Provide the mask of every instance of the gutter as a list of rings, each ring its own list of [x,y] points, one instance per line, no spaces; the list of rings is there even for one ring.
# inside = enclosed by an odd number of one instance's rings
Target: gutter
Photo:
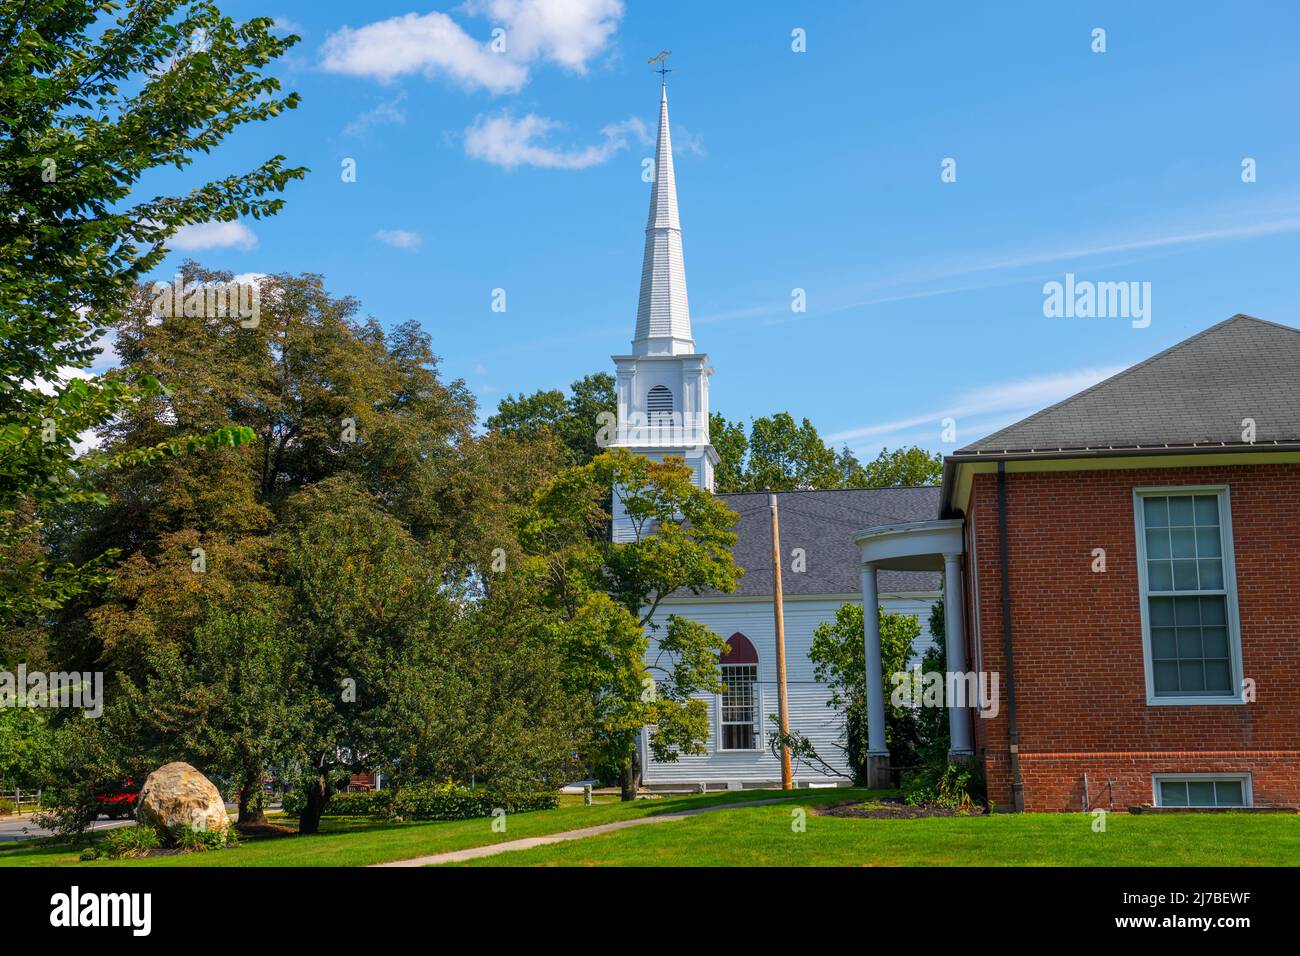
[[[1017,715],[1013,657],[1013,634],[1011,593],[1010,584],[1005,461],[998,461],[997,484],[999,548],[1003,634],[1007,697],[1009,757],[1012,780],[1012,798],[1015,811],[1024,812],[1023,782],[1020,765]]]
[[[961,465],[983,462],[998,462],[999,474],[1005,461],[1034,461],[1175,456],[1203,454],[1275,454],[1283,452],[1300,452],[1300,441],[1276,441],[1251,444],[1224,443],[1184,445],[1138,446],[1114,446],[1087,448],[976,452],[959,453],[945,457],[942,472],[940,508],[940,518],[961,517],[954,504],[958,469]]]

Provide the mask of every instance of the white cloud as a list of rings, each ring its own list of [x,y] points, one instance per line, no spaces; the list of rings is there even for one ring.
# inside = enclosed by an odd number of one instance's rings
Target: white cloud
[[[678,156],[688,154],[702,156],[706,155],[702,135],[691,133],[685,126],[673,125],[671,134],[673,153]]]
[[[194,251],[218,248],[237,247],[247,250],[257,246],[257,238],[250,229],[238,220],[228,222],[214,221],[183,226],[174,233],[168,242],[169,247],[175,250]]]
[[[1010,413],[1018,413],[1002,424],[1008,424],[1026,415],[1056,403],[1122,371],[1125,366],[1114,367],[1079,369],[974,388],[958,394],[948,406],[917,416],[866,425],[826,436],[826,441],[833,445],[848,442],[865,445],[891,438],[896,442],[899,436],[923,427],[937,437],[944,418],[955,418],[961,437],[960,445],[977,437],[970,420],[976,416],[992,416],[1001,421]]]
[[[406,115],[400,107],[403,96],[400,95],[392,100],[380,103],[371,109],[357,116],[343,128],[343,135],[358,136],[363,134],[373,127],[383,125],[404,125],[406,121]]]
[[[422,244],[422,238],[417,232],[397,229],[381,229],[374,234],[374,238],[392,247],[407,250],[417,250]]]
[[[589,62],[603,51],[615,31],[623,11],[622,0],[471,0],[464,8],[468,14],[487,19],[489,38],[478,41],[446,13],[434,12],[423,15],[412,13],[379,21],[357,28],[343,27],[328,37],[322,49],[322,65],[327,71],[388,81],[400,76],[421,73],[427,76],[446,75],[468,89],[486,89],[494,93],[516,92],[528,82],[530,65],[540,61],[552,62],[576,73],[585,73]],[[502,28],[504,49],[497,49],[490,32]]]
[[[506,112],[493,117],[479,116],[465,132],[465,151],[467,155],[509,169],[523,165],[547,168],[577,170],[605,163],[616,153],[628,146],[629,134],[644,139],[647,134],[643,122],[635,118],[607,126],[602,131],[602,141],[594,145],[564,148],[552,146],[546,142],[551,131],[561,127],[557,121],[531,113],[517,120]]]

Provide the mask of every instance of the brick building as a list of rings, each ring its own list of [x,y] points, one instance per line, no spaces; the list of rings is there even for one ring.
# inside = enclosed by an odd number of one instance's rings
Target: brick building
[[[1058,811],[1151,804],[1169,806],[1300,805],[1300,573],[1300,331],[1239,314],[1067,400],[961,449],[946,459],[939,515],[933,520],[870,528],[859,533],[864,601],[871,607],[877,570],[944,570],[947,619],[947,671],[997,678],[973,699],[949,698],[953,755],[983,761],[991,798],[1004,807]],[[879,654],[877,624],[866,616],[868,662]],[[873,728],[886,692],[883,685],[869,688]],[[883,775],[889,759],[882,737],[871,744]]]

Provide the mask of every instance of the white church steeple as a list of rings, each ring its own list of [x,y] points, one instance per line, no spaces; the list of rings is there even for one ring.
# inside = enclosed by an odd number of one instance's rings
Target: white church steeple
[[[666,84],[662,88],[654,173],[644,250],[641,283],[633,350],[636,355],[694,353],[695,347],[691,329],[668,112]]]
[[[692,468],[697,486],[712,491],[718,456],[709,438],[708,356],[696,352],[690,321],[665,84],[661,90],[660,117],[632,355],[615,356],[618,429],[612,446],[627,448],[658,461],[670,456],[681,458]],[[613,505],[613,540],[628,541],[634,534],[616,496]]]

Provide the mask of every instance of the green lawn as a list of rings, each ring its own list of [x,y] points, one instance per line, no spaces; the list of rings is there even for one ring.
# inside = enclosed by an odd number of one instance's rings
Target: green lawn
[[[806,814],[806,832],[792,831],[792,808],[875,796],[860,790],[822,790],[783,794],[778,791],[749,791],[587,806],[567,798],[559,809],[508,816],[506,833],[492,832],[490,820],[394,824],[370,820],[325,818],[320,836],[251,840],[238,849],[132,861],[78,863],[79,846],[0,845],[0,866],[349,866],[398,860],[696,807],[789,797],[789,804],[737,808],[474,861],[470,865],[882,865],[1300,865],[1300,815],[1284,814],[1109,815],[1105,833],[1094,833],[1092,817],[1084,814],[1033,814],[911,820],[835,818]]]
[[[851,819],[806,815],[806,832],[793,832],[791,806],[765,806],[722,811],[657,825],[634,828],[592,838],[504,854],[463,864],[483,866],[621,866],[689,865],[696,866],[911,866],[915,865],[1210,866],[1257,865],[1295,866],[1300,863],[1300,816],[1292,814],[1107,815],[1106,832],[1093,832],[1090,814],[1000,814],[989,817],[899,819]]]
[[[578,798],[563,798],[559,809],[509,815],[505,834],[492,831],[490,819],[448,822],[389,823],[365,819],[323,818],[321,834],[315,836],[249,840],[237,849],[139,860],[78,862],[82,845],[0,844],[0,866],[352,866],[391,861],[667,812],[696,807],[779,797],[781,792],[754,790],[701,796],[641,800],[624,805],[615,797],[597,796],[612,802],[585,807]],[[834,791],[841,800],[847,791]]]

